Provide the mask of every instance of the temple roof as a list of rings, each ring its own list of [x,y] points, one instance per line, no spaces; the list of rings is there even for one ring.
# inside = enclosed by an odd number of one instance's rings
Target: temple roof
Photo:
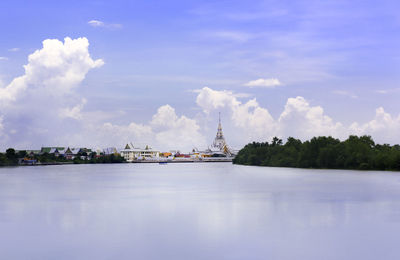
[[[226,147],[226,142],[223,135],[221,121],[220,112],[219,114],[219,122],[216,136],[212,145],[213,148],[218,148],[220,150],[224,149],[225,145]]]

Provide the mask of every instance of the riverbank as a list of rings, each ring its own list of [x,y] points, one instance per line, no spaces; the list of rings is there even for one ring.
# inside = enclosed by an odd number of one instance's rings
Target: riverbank
[[[303,142],[290,136],[284,145],[281,139],[275,137],[271,143],[266,142],[262,143],[254,142],[247,145],[239,151],[238,155],[233,160],[233,164],[261,166],[303,168],[324,169],[363,170],[375,170],[400,171],[400,145],[376,144],[370,136],[350,136],[347,140],[343,141],[330,137],[315,137],[308,141]]]
[[[161,160],[163,159],[157,160],[138,160],[130,162],[127,163],[198,163],[217,162],[232,162],[233,158],[223,158],[219,157],[217,158],[210,158],[204,159],[204,158],[200,160],[201,159],[189,159],[185,160],[181,159]]]
[[[19,164],[1,165],[0,167],[8,167],[13,166],[11,167],[20,166],[40,166],[59,165],[63,165],[86,164],[123,164],[130,163],[139,164],[143,163],[145,164],[150,163],[150,164],[154,163],[159,164],[182,163],[209,163],[228,162],[232,162],[232,158],[208,158],[206,159],[190,159],[184,160],[180,159],[176,160],[170,159],[172,160],[138,160],[129,162],[125,161],[113,162],[106,162],[82,161],[76,162],[78,161],[62,162],[49,162],[25,163]]]
[[[113,154],[109,155],[103,155],[94,157],[82,156],[84,158],[76,157],[73,159],[67,159],[63,157],[58,156],[58,157],[53,154],[46,153],[42,154],[32,155],[28,158],[25,153],[23,156],[21,156],[13,151],[13,149],[9,149],[7,154],[0,154],[0,166],[34,166],[57,165],[84,164],[91,164],[114,163],[120,163],[125,162],[125,159],[118,155]]]

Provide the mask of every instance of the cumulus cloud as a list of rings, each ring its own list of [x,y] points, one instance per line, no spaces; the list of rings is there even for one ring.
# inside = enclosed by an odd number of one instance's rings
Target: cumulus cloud
[[[261,78],[256,80],[250,81],[244,84],[244,86],[249,87],[255,87],[270,88],[274,88],[274,87],[282,85],[282,83],[277,78],[273,78],[265,79]]]
[[[84,79],[87,73],[92,69],[100,67],[105,63],[100,59],[95,60],[91,58],[88,49],[89,43],[86,38],[71,39],[67,37],[64,42],[54,39],[43,40],[43,47],[29,55],[28,62],[24,67],[25,73],[21,76],[15,78],[5,87],[0,88],[0,114],[3,118],[4,133],[10,136],[10,146],[17,146],[22,143],[26,145],[37,143],[46,143],[52,138],[54,143],[60,136],[67,134],[72,127],[79,131],[78,125],[71,125],[70,121],[66,127],[64,120],[70,118],[78,119],[82,118],[82,110],[86,100],[74,91]]]
[[[350,130],[354,133],[359,135],[363,135],[365,134],[370,135],[374,137],[377,136],[381,141],[389,143],[399,143],[400,137],[400,116],[394,117],[385,111],[383,107],[376,108],[375,116],[372,120],[366,123],[362,124],[355,122],[350,126]]]
[[[173,109],[170,105],[165,105],[158,108],[157,113],[153,115],[151,123],[153,126],[160,127],[173,127],[178,119],[178,115],[177,117],[174,107]]]
[[[332,135],[338,137],[342,137],[347,132],[341,123],[335,122],[329,116],[325,115],[321,106],[312,106],[302,97],[290,98],[288,99],[283,111],[277,119],[273,118],[267,109],[260,106],[256,99],[252,99],[245,102],[239,101],[232,92],[226,91],[219,91],[204,87],[199,93],[196,100],[198,105],[207,113],[226,107],[231,111],[231,119],[235,126],[243,130],[241,137],[249,141],[264,141],[269,139],[274,136],[286,137],[293,136],[298,138],[305,139],[320,135]]]
[[[178,116],[174,108],[169,105],[165,105],[158,108],[157,112],[152,116],[152,120],[146,124],[132,122],[126,125],[116,124],[110,122],[104,123],[100,128],[95,124],[91,125],[87,130],[87,132],[91,132],[95,135],[93,143],[97,140],[103,140],[103,142],[98,145],[105,145],[105,142],[110,142],[109,145],[121,145],[132,142],[135,145],[140,146],[149,145],[154,148],[164,150],[175,149],[179,149],[183,151],[188,151],[195,147],[206,147],[205,137],[200,132],[200,128],[196,120],[183,116]]]
[[[313,106],[303,97],[289,98],[279,116],[274,119],[266,108],[261,107],[255,98],[245,101],[240,101],[233,92],[224,90],[220,91],[205,87],[198,91],[196,102],[206,115],[210,115],[224,109],[230,113],[231,121],[234,128],[230,133],[231,137],[237,133],[242,145],[250,141],[268,141],[272,136],[277,136],[285,139],[290,136],[304,140],[307,140],[315,136],[326,136],[330,135],[340,139],[346,139],[350,134],[361,135],[371,135],[376,142],[383,143],[382,142],[394,144],[399,143],[400,137],[400,115],[394,116],[385,111],[383,107],[377,108],[373,119],[365,123],[354,122],[349,126],[335,120],[326,114],[321,106]]]
[[[77,120],[83,119],[82,118],[82,114],[81,112],[84,106],[87,102],[88,101],[84,98],[82,98],[81,102],[73,107],[72,108],[66,107],[68,108],[62,108],[59,113],[59,116],[62,118],[71,118]]]
[[[0,133],[11,136],[8,144],[2,144],[3,149],[7,146],[19,147],[24,146],[30,147],[40,145],[84,145],[91,146],[120,145],[125,142],[144,143],[160,148],[169,149],[175,148],[188,150],[196,146],[205,145],[205,138],[200,132],[200,127],[196,121],[183,115],[178,116],[174,108],[168,105],[161,106],[147,124],[132,122],[126,125],[113,122],[114,117],[108,117],[109,121],[104,116],[96,117],[96,111],[85,112],[84,107],[88,100],[75,91],[90,70],[101,66],[105,63],[100,59],[95,60],[91,58],[88,49],[89,43],[86,38],[71,39],[66,37],[64,42],[57,40],[44,40],[42,48],[29,55],[28,64],[24,66],[25,71],[24,75],[17,77],[4,87],[0,89]],[[104,110],[97,113],[104,114]]]
[[[117,29],[122,28],[122,26],[121,24],[111,23],[106,23],[102,21],[98,20],[91,20],[87,23],[91,26],[94,27],[100,27],[112,29]]]
[[[199,93],[196,99],[196,103],[202,108],[205,113],[209,113],[212,111],[223,108],[228,108],[231,113],[231,119],[235,126],[246,130],[245,136],[247,140],[255,139],[253,140],[266,139],[276,134],[276,123],[267,109],[260,107],[256,99],[252,99],[244,103],[238,100],[234,93],[225,90],[221,91],[213,90],[205,86]]]
[[[227,106],[229,107],[233,107],[237,106],[240,102],[239,102],[231,91],[221,90],[223,91],[217,91],[207,87],[204,87],[204,88],[198,91],[198,95],[196,99],[196,103],[202,108],[205,113],[210,113],[210,111]]]
[[[151,124],[154,129],[161,129],[156,133],[155,137],[158,143],[162,147],[176,147],[181,149],[185,148],[190,149],[194,147],[204,146],[206,145],[205,138],[200,132],[200,128],[196,121],[185,116],[178,117],[175,111],[175,109],[168,105],[164,105],[159,108],[155,114],[152,119]]]
[[[286,103],[285,107],[278,120],[279,130],[279,134],[286,137],[291,136],[303,139],[308,139],[315,136],[330,135],[337,137],[345,137],[346,131],[342,124],[337,122],[335,123],[332,118],[324,114],[323,108],[319,106],[310,106],[309,102],[302,97],[298,97],[294,98],[289,98]]]
[[[54,95],[62,95],[74,88],[83,80],[90,69],[96,68],[101,66],[105,63],[101,59],[93,60],[90,56],[88,51],[89,41],[85,38],[80,38],[73,40],[66,36],[64,43],[56,39],[50,39],[44,40],[42,49],[36,51],[28,57],[28,64],[24,66],[25,74],[14,79],[9,85],[4,88],[0,89],[0,104],[9,101],[15,101],[18,96],[24,93],[28,87],[32,89],[41,89]]]

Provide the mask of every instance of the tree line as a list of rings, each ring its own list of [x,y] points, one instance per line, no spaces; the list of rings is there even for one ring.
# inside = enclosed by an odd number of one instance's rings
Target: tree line
[[[341,141],[332,137],[320,136],[304,142],[290,136],[284,145],[281,139],[274,137],[272,142],[256,142],[250,143],[240,150],[232,162],[236,164],[266,166],[283,167],[310,168],[341,169],[380,170],[400,170],[400,145],[376,144],[370,136],[357,136],[351,135],[347,140]]]
[[[107,155],[101,154],[98,157],[96,151],[89,154],[85,152],[76,154],[78,155],[72,160],[69,160],[62,156],[55,156],[55,154],[43,153],[31,155],[24,151],[20,151],[16,152],[13,148],[8,148],[5,153],[0,153],[0,166],[14,166],[19,165],[22,159],[27,159],[36,161],[38,163],[60,163],[71,162],[76,164],[91,163],[120,163],[125,162],[124,158],[118,154],[113,154]],[[86,159],[81,159],[82,156]]]

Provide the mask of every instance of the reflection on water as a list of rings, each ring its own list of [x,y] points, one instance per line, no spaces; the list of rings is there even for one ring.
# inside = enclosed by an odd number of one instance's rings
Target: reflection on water
[[[400,173],[288,169],[236,166],[226,163],[171,164],[165,165],[149,164],[84,165],[34,167],[0,168],[0,251],[3,259],[400,259],[400,250],[396,244],[400,233]]]

